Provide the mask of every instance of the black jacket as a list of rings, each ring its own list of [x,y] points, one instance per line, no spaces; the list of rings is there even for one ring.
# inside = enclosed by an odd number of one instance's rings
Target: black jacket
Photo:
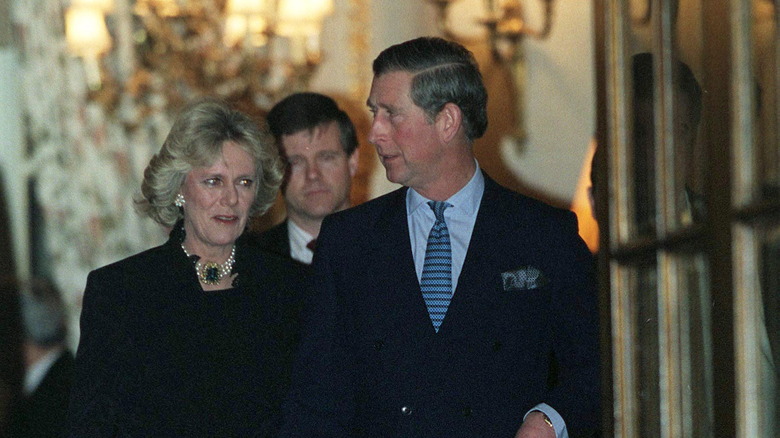
[[[76,371],[70,407],[70,437],[150,436],[181,437],[213,436],[228,437],[271,436],[278,426],[280,403],[287,390],[292,359],[299,340],[298,315],[309,284],[297,266],[286,259],[246,245],[237,244],[235,270],[238,274],[233,289],[209,292],[201,290],[192,264],[181,249],[183,230],[177,225],[167,243],[92,272],[88,277],[81,318],[81,337],[76,360]]]

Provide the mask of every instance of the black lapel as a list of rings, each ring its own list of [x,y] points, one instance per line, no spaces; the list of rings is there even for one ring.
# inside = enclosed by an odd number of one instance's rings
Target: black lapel
[[[378,237],[371,243],[373,252],[369,257],[372,263],[376,263],[377,283],[381,286],[377,287],[378,298],[387,304],[388,311],[385,317],[395,320],[395,329],[419,336],[420,332],[433,334],[434,332],[422,295],[417,277],[410,243],[406,204],[406,187],[396,191],[380,213],[373,229],[374,235]]]
[[[507,198],[502,196],[502,192],[508,190],[500,186],[483,172],[485,179],[485,189],[455,293],[439,333],[446,333],[452,330],[459,332],[465,330],[464,324],[470,324],[479,320],[480,308],[490,303],[492,293],[500,288],[500,266],[513,256],[506,253],[504,243],[517,241],[517,230],[512,206],[507,204]]]

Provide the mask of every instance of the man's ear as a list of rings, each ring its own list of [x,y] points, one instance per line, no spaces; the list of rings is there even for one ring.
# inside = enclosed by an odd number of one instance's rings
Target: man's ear
[[[450,142],[460,130],[462,123],[462,112],[459,106],[453,103],[447,103],[438,113],[435,121],[439,134],[441,140],[446,143]]]
[[[351,178],[355,176],[357,172],[359,163],[359,148],[358,146],[348,158],[348,165],[349,173]]]

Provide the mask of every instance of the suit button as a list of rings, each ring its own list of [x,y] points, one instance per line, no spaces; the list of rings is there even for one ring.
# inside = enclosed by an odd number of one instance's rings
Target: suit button
[[[409,416],[412,414],[412,408],[408,406],[402,406],[400,410],[402,414],[402,415]]]
[[[495,352],[501,351],[502,347],[502,343],[499,341],[495,341],[492,347]]]
[[[375,350],[379,351],[383,349],[384,345],[384,343],[382,340],[378,340],[374,342],[374,346]]]
[[[472,409],[469,407],[464,407],[462,410],[462,415],[465,417],[470,417],[472,414]]]

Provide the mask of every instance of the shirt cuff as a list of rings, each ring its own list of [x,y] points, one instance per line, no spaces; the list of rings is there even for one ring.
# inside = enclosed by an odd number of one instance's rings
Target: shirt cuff
[[[542,403],[537,405],[526,413],[523,418],[523,421],[531,411],[539,411],[545,414],[551,421],[557,438],[569,438],[569,437],[565,422],[558,412],[550,406],[544,403]]]

